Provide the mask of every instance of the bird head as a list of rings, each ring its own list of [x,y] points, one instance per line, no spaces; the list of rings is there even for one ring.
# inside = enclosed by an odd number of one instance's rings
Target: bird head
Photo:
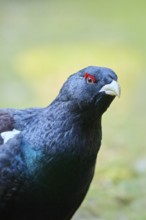
[[[114,71],[108,68],[102,67],[93,66],[89,66],[70,76],[63,86],[60,92],[60,98],[65,101],[72,101],[73,106],[74,104],[74,109],[77,108],[83,111],[89,109],[95,109],[97,110],[99,114],[103,114],[104,110],[105,111],[116,96],[120,96],[120,87],[117,81],[117,76],[114,72]]]

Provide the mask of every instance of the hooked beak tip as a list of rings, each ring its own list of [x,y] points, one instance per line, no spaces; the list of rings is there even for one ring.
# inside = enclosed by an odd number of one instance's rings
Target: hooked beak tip
[[[102,87],[99,92],[105,92],[105,94],[113,96],[118,96],[119,98],[121,94],[121,90],[120,86],[117,81],[113,80],[110,84],[107,84]]]

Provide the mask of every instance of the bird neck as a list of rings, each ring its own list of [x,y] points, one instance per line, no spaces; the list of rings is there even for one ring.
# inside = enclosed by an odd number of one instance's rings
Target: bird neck
[[[73,154],[78,154],[83,156],[83,154],[87,156],[90,154],[92,154],[96,155],[99,149],[101,141],[101,119],[96,112],[96,109],[88,108],[80,108],[80,106],[76,105],[73,103],[69,101],[67,102],[63,102],[59,100],[56,100],[52,105],[48,107],[47,111],[49,116],[51,111],[52,113],[52,119],[51,117],[53,129],[56,140],[59,140],[59,146],[57,143],[57,151],[64,151],[68,152],[72,151]],[[54,113],[54,108],[56,112]]]

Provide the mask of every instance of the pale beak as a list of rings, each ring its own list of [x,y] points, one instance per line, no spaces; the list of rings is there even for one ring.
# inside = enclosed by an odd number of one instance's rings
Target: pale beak
[[[113,96],[117,96],[120,97],[121,91],[120,87],[117,81],[113,80],[110,84],[107,84],[102,87],[99,92],[105,92],[105,94]]]

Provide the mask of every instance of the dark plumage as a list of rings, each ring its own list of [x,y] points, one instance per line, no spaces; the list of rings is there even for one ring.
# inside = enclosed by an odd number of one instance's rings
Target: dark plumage
[[[11,220],[69,220],[82,202],[87,192],[93,177],[97,155],[101,142],[101,117],[113,100],[115,96],[120,94],[120,89],[117,83],[117,76],[111,69],[92,66],[84,69],[70,76],[63,86],[57,98],[46,108],[34,108],[22,110],[10,109],[0,109],[0,133],[1,131],[0,141],[0,218],[4,220],[8,219]],[[11,131],[9,134],[7,131]]]

